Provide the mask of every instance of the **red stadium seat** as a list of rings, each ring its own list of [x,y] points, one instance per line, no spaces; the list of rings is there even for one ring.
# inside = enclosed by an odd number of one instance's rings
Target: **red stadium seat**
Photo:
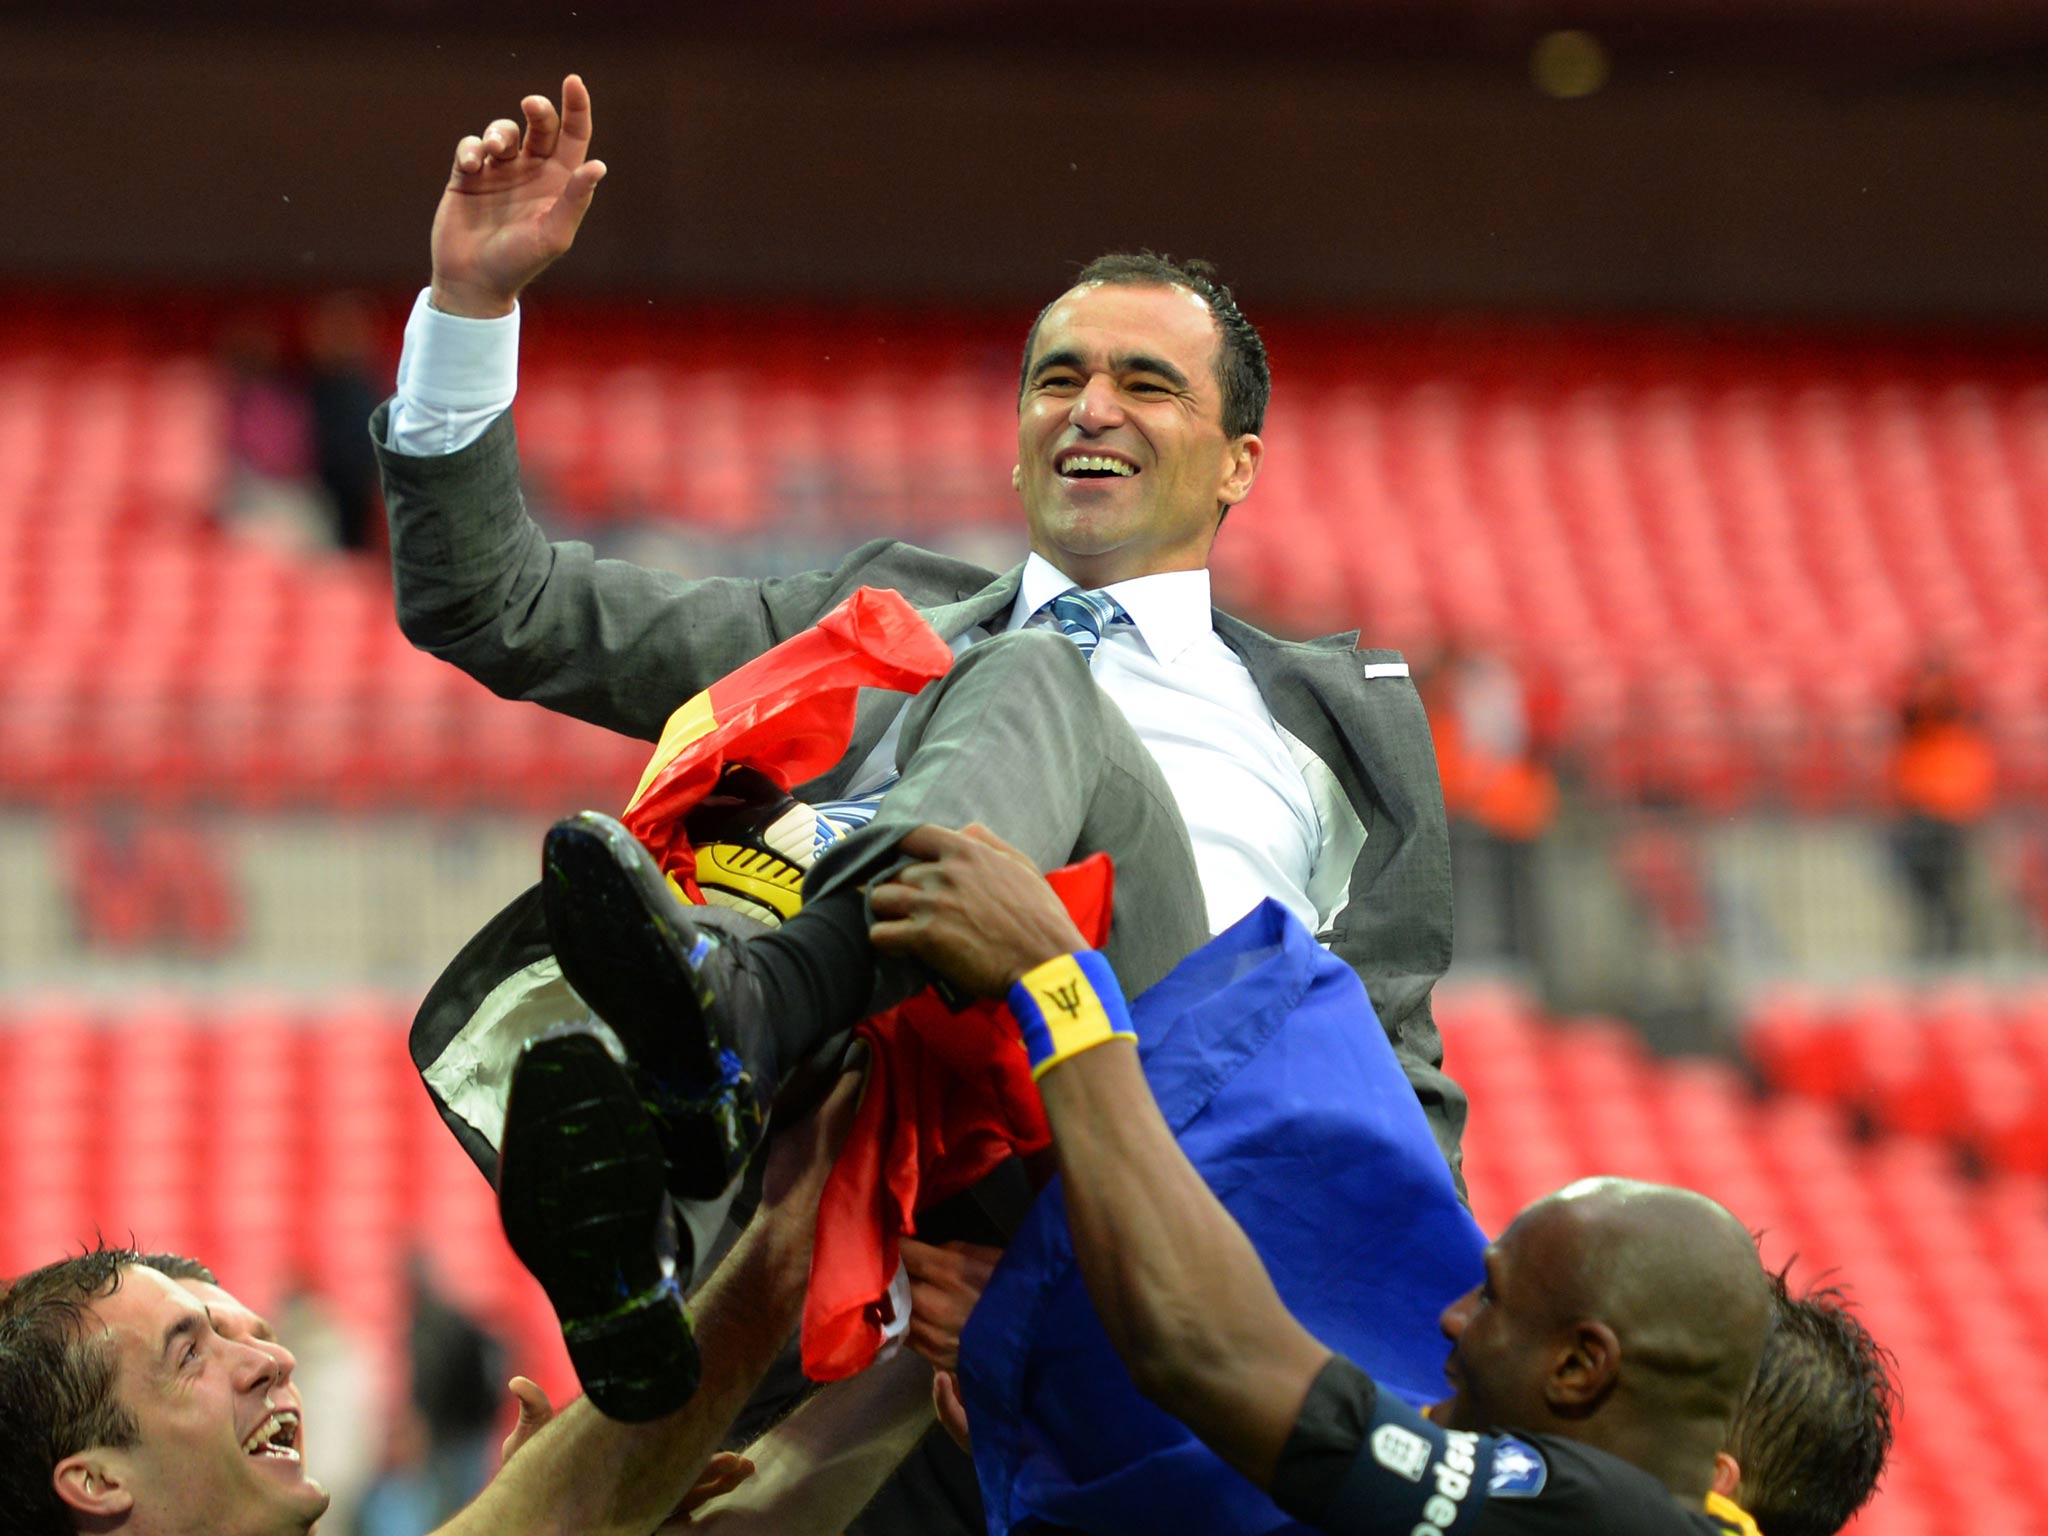
[[[1514,634],[1530,671],[1559,679],[1566,737],[1605,788],[1679,794],[1716,807],[1770,794],[1805,808],[1868,800],[1881,792],[1894,676],[1929,640],[1943,641],[1998,700],[1986,710],[2008,795],[2048,795],[2048,392],[1993,355],[1913,353],[1878,342],[1715,341],[1656,333],[1561,336],[1275,326],[1294,391],[1272,422],[1268,473],[1241,519],[1259,535],[1222,541],[1219,586],[1289,630],[1352,628],[1406,645]],[[18,528],[17,604],[0,597],[0,636],[20,655],[51,644],[178,660],[112,727],[84,716],[6,721],[4,784],[52,793],[143,788],[170,800],[225,788],[278,801],[446,800],[463,780],[458,755],[434,749],[386,768],[336,704],[378,689],[391,609],[374,566],[292,557],[235,543],[206,521],[223,479],[223,387],[209,359],[147,349],[122,325],[96,357],[40,351],[22,327],[12,353],[0,333],[0,527]],[[579,518],[677,519],[751,538],[795,514],[821,553],[883,528],[934,538],[1009,512],[1014,337],[973,322],[931,321],[878,347],[861,316],[794,315],[680,318],[622,312],[579,319],[574,353],[536,332],[518,406],[526,462],[557,512]],[[469,795],[534,804],[565,757],[512,727],[500,747],[524,758],[467,785]]]

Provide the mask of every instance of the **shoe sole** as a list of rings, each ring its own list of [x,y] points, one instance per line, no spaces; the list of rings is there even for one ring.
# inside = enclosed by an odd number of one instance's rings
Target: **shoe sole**
[[[597,1408],[611,1418],[640,1423],[667,1415],[686,1404],[699,1382],[701,1360],[681,1292],[693,1255],[675,1251],[690,1240],[671,1217],[662,1145],[625,1072],[591,1033],[543,1036],[528,1046],[515,1070],[500,1154],[499,1205],[507,1242],[551,1300],[582,1387]]]
[[[670,1156],[672,1189],[682,1199],[714,1199],[742,1169],[759,1137],[761,1119],[752,1082],[719,1024],[715,1000],[697,970],[710,940],[674,911],[677,901],[649,854],[620,823],[592,811],[556,823],[544,842],[543,908],[555,954],[572,989],[619,1035],[644,1103],[661,1125]]]

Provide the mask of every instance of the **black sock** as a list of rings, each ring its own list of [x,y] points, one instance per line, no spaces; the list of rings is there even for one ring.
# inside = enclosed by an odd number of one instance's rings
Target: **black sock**
[[[869,943],[865,897],[859,888],[847,888],[806,904],[778,929],[746,940],[741,969],[753,986],[755,1006],[741,1010],[741,1051],[757,1080],[771,1086],[827,1039],[850,1028],[878,1006],[890,1006],[899,996],[876,1003],[876,957]]]

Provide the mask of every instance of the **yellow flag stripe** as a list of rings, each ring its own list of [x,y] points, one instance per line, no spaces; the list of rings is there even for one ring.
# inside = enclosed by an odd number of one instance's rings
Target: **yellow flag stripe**
[[[736,862],[756,853],[730,844],[714,844],[696,850],[696,877],[700,888],[729,890],[744,896],[788,919],[802,906],[803,870],[778,858],[761,859],[751,869]]]
[[[717,723],[708,690],[697,694],[671,713],[655,751],[627,807],[628,815],[636,807],[655,779],[684,749],[710,732]]]

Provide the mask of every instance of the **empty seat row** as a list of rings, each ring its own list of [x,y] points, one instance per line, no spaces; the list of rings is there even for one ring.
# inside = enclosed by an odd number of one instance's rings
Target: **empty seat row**
[[[1841,997],[1790,988],[1760,1000],[1744,1030],[1744,1048],[1766,1082],[1812,1099],[1845,1106],[1887,1129],[1958,1144],[1994,1165],[2035,1174],[2048,1173],[2048,988],[2007,989],[1947,985],[1938,988],[1872,987]]]
[[[2006,794],[2048,797],[2048,390],[2027,358],[1989,342],[1944,347],[1656,332],[1463,330],[1279,322],[1271,328],[1279,380],[1262,480],[1217,547],[1219,597],[1287,632],[1350,628],[1423,655],[1452,639],[1503,649],[1557,700],[1558,745],[1604,791],[1711,803],[1865,804],[1883,795],[1897,676],[1933,647],[1975,682]],[[436,690],[396,632],[381,565],[290,554],[233,539],[213,520],[231,482],[232,381],[204,352],[142,345],[124,325],[73,323],[96,341],[74,356],[30,318],[0,320],[0,672],[0,760],[14,759],[6,793],[88,784],[108,755],[99,716],[133,706],[174,735],[231,736],[244,701],[282,699],[317,761],[356,755],[335,703],[391,717],[391,702]],[[559,534],[629,518],[709,539],[713,564],[732,538],[818,560],[875,533],[1013,547],[1014,342],[1009,326],[980,320],[771,313],[664,319],[594,309],[529,327],[516,415],[538,503]],[[377,772],[319,768],[294,792],[360,796]],[[174,787],[250,774],[204,753],[197,768],[165,767]],[[533,763],[480,793],[513,793],[556,770],[538,743]]]

